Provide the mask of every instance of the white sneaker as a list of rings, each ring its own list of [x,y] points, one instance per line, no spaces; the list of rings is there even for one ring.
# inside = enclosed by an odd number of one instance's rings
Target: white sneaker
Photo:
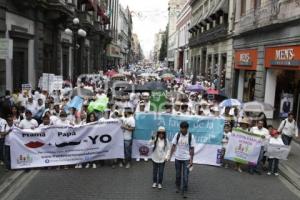
[[[157,186],[157,184],[155,183],[153,183],[152,188],[156,188]]]
[[[130,163],[127,163],[126,165],[126,169],[129,169],[130,167]]]
[[[81,169],[82,168],[82,164],[79,164],[78,167],[78,169]]]
[[[77,169],[78,167],[78,165],[74,165],[76,166],[73,168]]]
[[[87,170],[90,166],[90,165],[89,162],[85,167]]]
[[[274,173],[275,176],[279,176],[279,174],[278,173]]]
[[[140,160],[140,158],[136,158],[136,161],[139,162]]]
[[[158,184],[158,189],[162,189],[162,185],[160,184]]]
[[[271,172],[268,172],[267,175],[270,176],[271,174]]]
[[[119,167],[122,168],[123,167],[123,163],[121,163],[123,162],[119,163]]]
[[[95,163],[93,163],[92,166],[92,168],[96,169],[97,167]]]
[[[144,161],[147,162],[148,160],[148,158],[144,158]]]

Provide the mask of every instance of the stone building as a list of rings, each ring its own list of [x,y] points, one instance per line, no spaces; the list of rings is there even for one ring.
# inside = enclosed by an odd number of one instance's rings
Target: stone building
[[[294,112],[299,116],[300,104],[300,37],[299,33],[300,27],[300,0],[257,0],[253,1],[243,0],[236,0],[235,19],[234,42],[234,55],[235,59],[233,85],[234,91],[233,95],[241,100],[248,101],[256,100],[268,103],[275,107],[275,111],[267,113],[268,118],[286,117],[287,110]],[[283,109],[284,102],[288,106]]]

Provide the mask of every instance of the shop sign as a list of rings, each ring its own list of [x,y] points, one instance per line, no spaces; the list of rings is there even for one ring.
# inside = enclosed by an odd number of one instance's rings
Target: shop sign
[[[266,48],[265,64],[266,68],[280,68],[285,69],[300,70],[300,46],[285,46],[283,47],[276,47]]]
[[[108,48],[108,52],[107,50],[108,54],[108,56],[115,57],[120,57],[121,55],[121,49],[119,47],[112,45],[111,44]]]
[[[13,40],[4,38],[0,38],[0,59],[7,59],[5,58],[12,59],[13,57]]]
[[[250,49],[246,50],[237,50],[235,53],[235,67],[236,69],[249,70],[256,70],[257,62],[257,50],[253,49]]]

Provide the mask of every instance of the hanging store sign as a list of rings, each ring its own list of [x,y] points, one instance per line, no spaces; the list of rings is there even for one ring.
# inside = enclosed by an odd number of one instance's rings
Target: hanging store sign
[[[13,40],[5,38],[0,38],[0,59],[7,59],[5,58],[12,59],[13,57]]]
[[[255,49],[249,49],[245,50],[237,50],[235,53],[235,69],[250,70],[254,70],[255,72],[257,65],[257,50]]]
[[[284,46],[280,47],[274,47],[266,48],[265,51],[265,64],[266,68],[277,68],[291,70],[300,70],[300,46]]]

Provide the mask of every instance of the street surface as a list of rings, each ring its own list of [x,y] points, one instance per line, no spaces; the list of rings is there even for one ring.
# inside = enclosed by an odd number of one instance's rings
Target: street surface
[[[175,193],[175,170],[172,162],[166,165],[163,189],[161,190],[151,188],[152,182],[152,162],[141,162],[137,163],[133,163],[132,168],[128,169],[117,167],[115,170],[108,166],[100,167],[96,169],[80,169],[58,170],[41,170],[24,188],[15,199],[18,200],[113,200],[147,200],[162,199],[167,200],[182,199],[181,195]],[[239,173],[231,169],[227,169],[209,166],[197,165],[191,173],[190,177],[188,199],[219,200],[295,200],[300,199],[295,195],[281,182],[279,177],[263,175],[251,175],[245,172]]]

